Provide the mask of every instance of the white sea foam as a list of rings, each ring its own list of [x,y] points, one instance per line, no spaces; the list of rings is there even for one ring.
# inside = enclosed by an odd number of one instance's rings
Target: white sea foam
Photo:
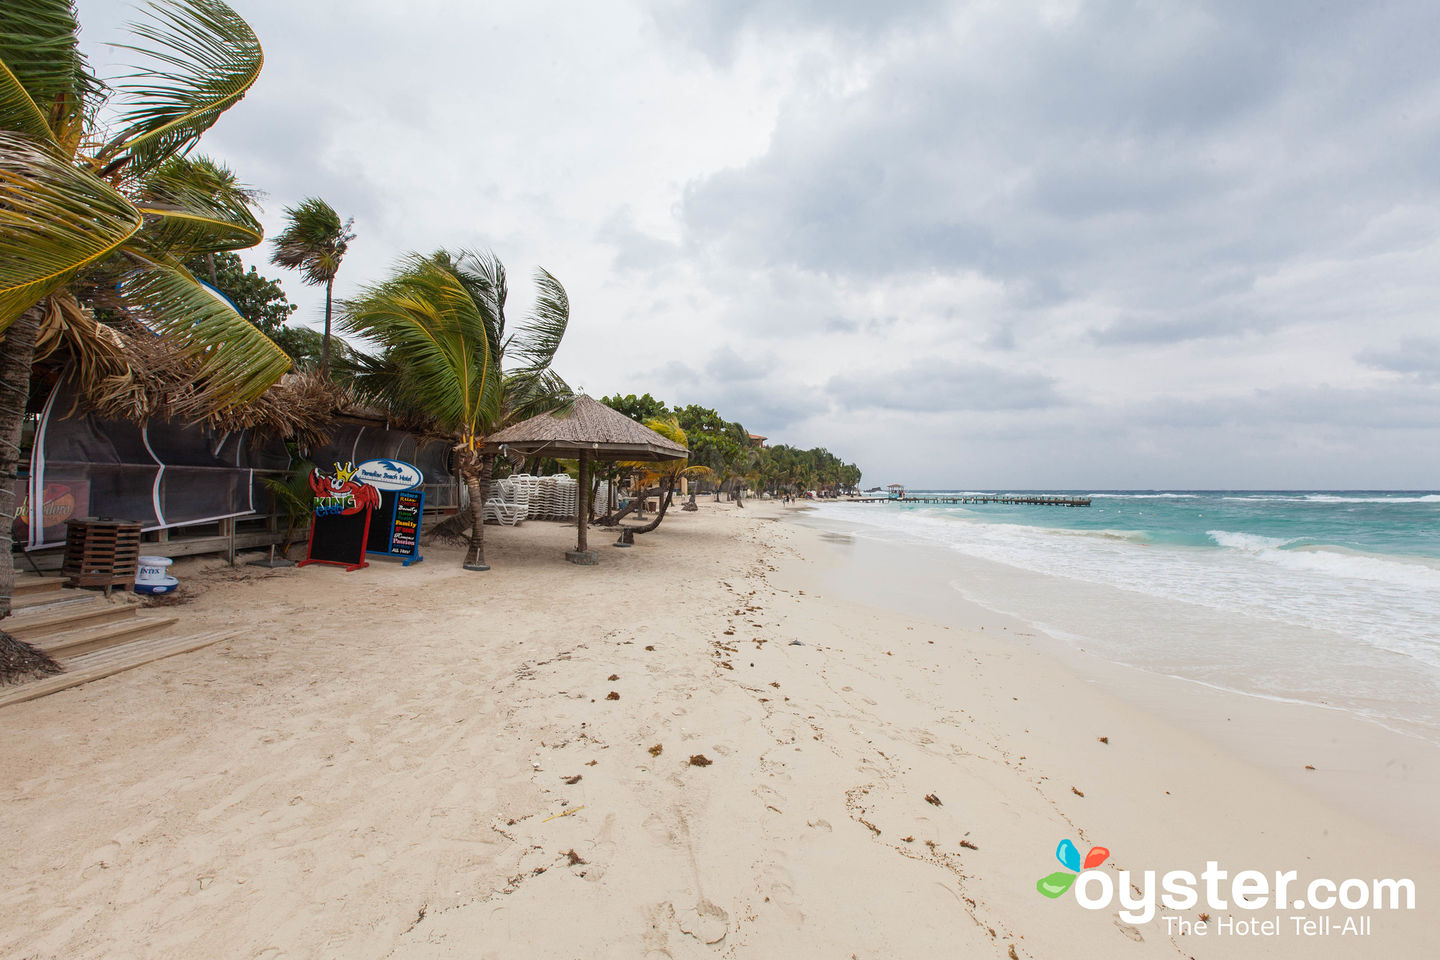
[[[1440,494],[1429,494],[1417,496],[1352,497],[1322,494],[1309,494],[1304,497],[1305,501],[1322,503],[1440,503]]]
[[[989,521],[957,510],[854,507],[827,504],[824,514],[889,532],[885,535],[944,545],[962,554],[1062,579],[1001,578],[969,585],[981,603],[1047,623],[1081,638],[1086,649],[1145,668],[1272,696],[1331,702],[1344,699],[1362,713],[1393,701],[1420,706],[1396,708],[1405,720],[1422,713],[1440,723],[1440,565],[1431,559],[1379,555],[1281,538],[1219,529],[1208,531],[1213,547],[1152,543],[1143,531],[1055,529]],[[1105,597],[1101,610],[1093,610],[1097,596]]]
[[[1381,584],[1412,587],[1418,590],[1440,591],[1440,568],[1422,558],[1399,559],[1322,546],[1310,546],[1284,549],[1300,541],[1223,531],[1208,531],[1208,535],[1220,546],[1242,551],[1259,560],[1293,570],[1317,573],[1340,580],[1358,580]]]
[[[1085,495],[1093,499],[1197,499],[1200,495],[1194,494],[1168,493],[1092,493]]]
[[[1424,503],[1440,503],[1440,494],[1429,494],[1414,496],[1405,496],[1399,495],[1366,497],[1323,494],[1283,495],[1273,494],[1227,495],[1220,499],[1228,501],[1251,502],[1329,503],[1405,504]]]
[[[1295,541],[1246,533],[1215,530],[1211,530],[1206,533],[1217,545],[1242,550],[1253,553],[1265,550],[1278,548]]]

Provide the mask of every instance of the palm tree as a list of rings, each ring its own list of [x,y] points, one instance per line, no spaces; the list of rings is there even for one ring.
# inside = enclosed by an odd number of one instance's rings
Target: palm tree
[[[248,206],[251,196],[219,165],[187,157],[203,133],[251,87],[264,63],[260,43],[244,20],[220,0],[157,0],[132,31],[147,47],[126,47],[146,61],[127,83],[113,89],[95,77],[78,48],[79,23],[71,0],[5,0],[0,5],[0,334],[0,516],[13,517],[20,440],[36,351],[68,350],[83,387],[105,382],[111,391],[127,390],[126,332],[163,342],[189,371],[184,391],[191,412],[212,412],[255,399],[289,368],[289,360],[263,334],[201,286],[179,261],[187,256],[240,249],[259,243],[263,233]],[[9,614],[14,581],[9,520],[0,525],[0,619]]]
[[[334,281],[350,243],[356,237],[352,231],[353,217],[342,222],[334,208],[318,197],[308,197],[295,207],[286,208],[286,225],[280,234],[273,239],[272,263],[287,268],[300,270],[305,284],[325,286],[325,323],[320,358],[321,375],[328,375],[332,317],[332,302]]]
[[[516,333],[507,333],[504,309],[508,291],[504,265],[492,254],[440,251],[429,257],[411,255],[388,281],[364,289],[359,297],[342,305],[341,327],[382,348],[378,356],[359,359],[352,387],[360,396],[384,401],[393,411],[423,419],[456,437],[456,467],[470,494],[470,533],[464,568],[486,571],[483,540],[483,505],[487,499],[494,458],[481,452],[485,437],[507,425],[565,404],[571,390],[550,368],[568,324],[569,300],[561,283],[543,268],[537,271],[538,298],[534,312]]]
[[[690,466],[687,459],[673,459],[659,462],[627,462],[619,465],[632,469],[639,475],[637,485],[639,491],[635,499],[643,500],[650,485],[655,484],[659,486],[662,496],[657,514],[647,525],[630,528],[632,534],[648,533],[657,528],[663,520],[672,501],[675,488],[682,476],[702,477],[712,475],[710,468],[700,465]],[[645,426],[683,447],[687,446],[687,435],[673,415],[663,417],[652,417],[644,421]]]

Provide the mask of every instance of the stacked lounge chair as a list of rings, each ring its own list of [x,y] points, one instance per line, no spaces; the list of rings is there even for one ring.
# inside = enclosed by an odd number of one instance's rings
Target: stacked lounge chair
[[[525,484],[516,482],[511,478],[505,478],[492,484],[482,515],[482,521],[514,526],[525,519],[529,513],[529,490]]]

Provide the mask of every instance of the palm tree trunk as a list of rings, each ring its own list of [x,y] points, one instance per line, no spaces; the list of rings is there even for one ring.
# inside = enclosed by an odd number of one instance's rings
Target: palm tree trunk
[[[661,502],[660,507],[655,518],[650,523],[640,527],[633,528],[633,534],[649,533],[660,525],[673,498],[675,482],[672,478],[667,484],[665,495]]]
[[[20,451],[19,447],[29,398],[31,373],[37,332],[44,305],[38,303],[13,322],[0,342],[0,620],[11,613],[15,576],[12,548]],[[0,630],[0,684],[40,673],[58,673],[61,668],[46,654]],[[31,503],[31,511],[43,510],[43,503]]]
[[[490,482],[494,460],[494,456],[484,456],[479,459],[479,468],[465,471],[464,476],[470,496],[471,520],[472,524],[469,547],[463,565],[464,569],[475,571],[486,571],[490,569],[484,558],[484,505],[489,493]]]
[[[332,276],[326,283],[325,322],[321,353],[321,372],[323,377],[328,377],[332,318],[332,297],[334,280]]]

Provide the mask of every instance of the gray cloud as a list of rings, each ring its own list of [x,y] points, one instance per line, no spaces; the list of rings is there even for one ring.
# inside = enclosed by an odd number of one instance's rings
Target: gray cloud
[[[858,92],[806,89],[786,102],[768,152],[747,164],[691,183],[682,210],[688,238],[731,262],[869,280],[934,271],[975,270],[1011,285],[1016,309],[1033,310],[1096,297],[1135,317],[1170,314],[1165,320],[1121,321],[1097,335],[1098,342],[1168,342],[1245,332],[1256,311],[1222,301],[1250,296],[1262,277],[1302,257],[1328,257],[1367,223],[1436,184],[1440,113],[1410,107],[1416,78],[1437,76],[1433,59],[1413,31],[1440,27],[1436,14],[1395,2],[1364,10],[1239,4],[1190,5],[1090,3],[1061,24],[1044,23],[1027,7],[1012,4],[959,27],[923,8],[895,13],[888,29],[905,31],[904,57],[890,58]],[[783,23],[732,5],[731,12],[753,28],[790,29]],[[812,16],[819,28],[832,28],[842,12]],[[1280,316],[1274,322],[1301,322],[1304,315]]]
[[[691,45],[714,60],[727,63],[733,57],[740,39],[747,31],[778,32],[793,35],[823,29],[851,42],[872,43],[891,34],[901,26],[938,17],[946,6],[945,0],[889,0],[883,3],[862,0],[712,0],[691,3],[686,0],[649,0],[649,10],[666,35]]]
[[[729,346],[725,346],[711,356],[704,368],[705,373],[709,378],[719,381],[746,382],[765,378],[777,368],[779,362],[772,356],[752,357],[743,356]]]
[[[602,223],[596,233],[596,240],[615,249],[614,265],[617,270],[642,272],[659,270],[675,263],[680,253],[676,245],[645,233],[636,226],[633,213],[627,206],[615,211]]]
[[[1395,347],[1370,349],[1357,354],[1357,361],[1374,368],[1412,376],[1423,381],[1440,383],[1440,339],[1411,338],[1403,341]]]
[[[831,403],[822,391],[776,373],[782,366],[777,358],[766,355],[749,361],[728,347],[722,347],[700,368],[676,360],[643,374],[644,382],[656,384],[655,395],[674,406],[697,404],[715,409],[731,420],[742,423],[751,431],[783,440],[784,432],[796,424],[827,412]]]
[[[957,363],[938,360],[921,360],[901,369],[869,371],[836,375],[826,383],[826,391],[843,407],[853,410],[872,408],[917,412],[942,413],[973,411],[1027,410],[1064,405],[1052,378],[1036,374],[1019,373],[976,363]]]
[[[1273,319],[1261,319],[1248,309],[1236,309],[1229,311],[1207,309],[1198,311],[1178,311],[1173,314],[1152,313],[1147,315],[1122,317],[1092,330],[1090,334],[1093,341],[1101,346],[1124,345],[1169,344],[1216,337],[1236,336],[1268,330],[1274,325]]]

